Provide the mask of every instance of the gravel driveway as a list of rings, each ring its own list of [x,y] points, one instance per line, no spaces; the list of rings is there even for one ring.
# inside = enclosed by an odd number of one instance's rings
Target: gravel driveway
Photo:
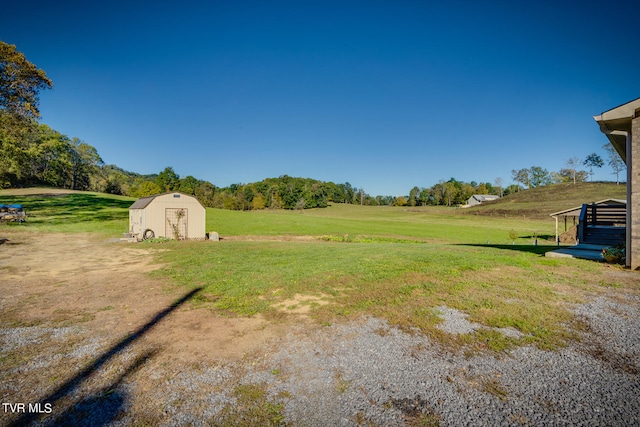
[[[284,402],[285,423],[302,426],[346,426],[365,425],[386,426],[419,425],[461,426],[536,425],[601,425],[640,426],[640,315],[640,299],[632,295],[623,299],[612,296],[598,298],[574,309],[590,327],[581,344],[556,351],[542,351],[532,347],[520,347],[504,357],[484,356],[467,357],[441,351],[424,337],[404,333],[377,319],[370,319],[358,324],[335,325],[302,335],[294,331],[276,352],[256,362],[237,380],[246,384],[266,384],[273,400]],[[215,416],[217,410],[230,399],[225,393],[215,392],[208,395],[200,395],[188,405],[168,409],[171,416],[170,425],[182,425]],[[214,384],[225,385],[233,374],[230,366],[198,373],[186,373],[175,379],[176,384],[189,385],[193,391]],[[443,327],[469,331],[469,321],[450,310]]]

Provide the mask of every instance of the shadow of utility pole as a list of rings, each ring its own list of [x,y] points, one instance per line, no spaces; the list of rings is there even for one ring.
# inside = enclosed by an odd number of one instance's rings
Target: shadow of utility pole
[[[136,331],[126,337],[106,351],[102,355],[76,375],[40,401],[42,405],[48,404],[55,411],[56,403],[66,396],[71,395],[87,379],[115,356],[148,332],[169,314],[200,292],[203,288],[199,287],[194,289],[157,314],[148,322]],[[156,354],[156,350],[146,353],[140,357],[114,382],[110,386],[103,388],[103,391],[113,390],[125,377],[135,371],[149,358]],[[51,417],[51,414],[25,413],[7,425],[12,427],[22,426]],[[78,403],[71,403],[65,413],[57,417],[50,423],[48,418],[45,424],[59,425],[63,418],[68,421],[75,405],[97,398],[89,396]],[[107,419],[86,425],[104,425],[111,420]],[[108,411],[113,417],[117,414],[112,411]],[[92,396],[98,396],[105,393],[97,393]],[[122,400],[118,406],[121,407],[124,402]]]

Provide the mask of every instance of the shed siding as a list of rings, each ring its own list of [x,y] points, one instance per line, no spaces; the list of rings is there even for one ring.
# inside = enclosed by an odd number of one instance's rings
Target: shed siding
[[[131,232],[141,237],[145,230],[152,229],[156,237],[173,237],[167,224],[167,219],[166,214],[167,210],[184,209],[187,215],[186,222],[187,225],[185,238],[194,239],[204,239],[206,235],[206,210],[195,197],[179,193],[169,193],[161,195],[155,196],[151,202],[143,209],[130,209],[130,228]]]

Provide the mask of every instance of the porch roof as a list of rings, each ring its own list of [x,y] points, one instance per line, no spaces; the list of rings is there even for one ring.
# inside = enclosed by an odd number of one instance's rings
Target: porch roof
[[[640,97],[634,100],[604,112],[598,116],[594,116],[594,120],[599,124],[601,130],[607,137],[613,146],[626,164],[626,134],[631,132],[631,120],[640,114]]]
[[[579,217],[583,205],[557,212],[550,214],[551,217],[563,217],[567,216],[572,217],[572,216]],[[618,199],[606,199],[591,203],[594,204],[599,205],[618,204],[622,204],[626,205],[626,200]]]

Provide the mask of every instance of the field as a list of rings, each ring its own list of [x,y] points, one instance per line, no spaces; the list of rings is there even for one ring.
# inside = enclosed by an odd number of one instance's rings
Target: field
[[[22,203],[30,216],[25,224],[0,224],[0,238],[9,239],[0,248],[0,272],[3,276],[1,316],[3,328],[73,328],[80,325],[113,345],[109,358],[131,343],[123,336],[138,338],[150,348],[164,348],[164,356],[145,356],[144,361],[173,369],[171,363],[200,364],[203,358],[240,360],[274,337],[282,337],[291,326],[303,324],[312,329],[370,318],[382,319],[404,331],[429,337],[446,351],[472,356],[476,354],[507,354],[517,347],[529,345],[544,350],[556,350],[578,340],[586,325],[570,311],[572,306],[614,289],[624,293],[638,293],[638,275],[615,266],[581,260],[544,258],[544,252],[553,249],[554,222],[543,215],[489,216],[454,208],[405,208],[340,205],[309,211],[260,211],[242,212],[207,209],[207,230],[220,233],[221,242],[152,241],[135,244],[115,242],[127,230],[129,198],[77,192],[61,193],[45,190],[35,194],[0,192],[0,203]],[[63,349],[37,341],[22,348],[4,345],[0,360],[4,372],[41,361],[42,355],[80,350],[80,342],[66,342]],[[441,306],[467,314],[469,321],[484,326],[468,334],[452,334],[442,330]],[[73,370],[60,360],[46,365],[58,374],[46,373],[50,399],[68,402],[69,390],[54,387],[73,375]],[[173,326],[160,335],[148,334],[143,324],[156,313],[154,325],[170,313]],[[2,395],[26,400],[39,398],[34,392],[17,395],[5,387]],[[210,333],[220,344],[212,351],[201,334]],[[26,382],[34,391],[44,387],[38,375]],[[94,356],[88,356],[82,361],[98,363]],[[3,374],[5,384],[16,384]]]
[[[477,215],[457,208],[435,207],[410,208],[357,206],[335,204],[325,209],[298,211],[269,210],[245,212],[211,209],[207,213],[207,230],[219,232],[221,242],[146,242],[136,245],[151,252],[160,268],[152,273],[153,278],[169,279],[173,286],[202,289],[191,303],[226,316],[249,317],[259,315],[278,322],[302,310],[322,324],[365,315],[381,317],[407,329],[414,328],[442,340],[448,338],[436,328],[438,320],[430,308],[446,305],[470,314],[472,320],[493,327],[514,327],[527,336],[518,341],[499,334],[479,334],[463,344],[500,349],[523,343],[534,343],[544,348],[554,348],[572,337],[565,326],[571,319],[564,305],[579,301],[588,293],[620,284],[608,277],[606,267],[590,261],[547,259],[543,253],[553,249],[553,220]],[[2,226],[5,234],[19,230],[28,233],[86,233],[115,238],[127,230],[129,198],[91,193],[49,194],[1,196],[0,203],[22,203],[29,212],[27,224]]]

